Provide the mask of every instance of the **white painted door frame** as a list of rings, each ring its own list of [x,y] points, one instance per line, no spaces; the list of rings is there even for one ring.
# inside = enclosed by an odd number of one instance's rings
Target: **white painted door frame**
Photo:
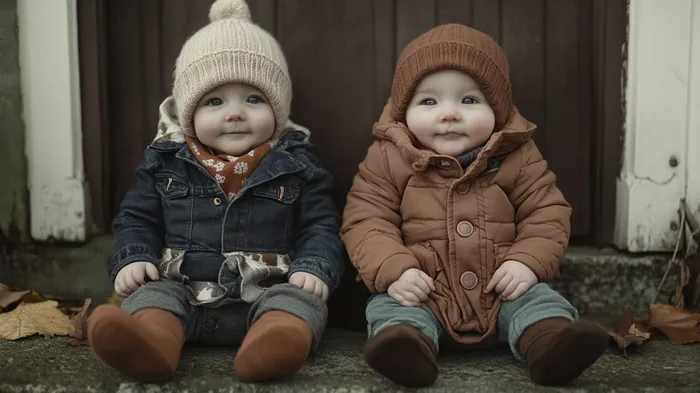
[[[617,195],[616,239],[618,247],[632,251],[668,251],[674,248],[679,226],[678,200],[686,196],[694,211],[700,212],[700,88],[700,0],[630,0],[625,132],[622,173],[618,180]]]
[[[19,39],[23,113],[26,133],[26,150],[28,165],[28,188],[30,197],[31,235],[35,240],[85,241],[87,232],[86,192],[83,163],[77,27],[77,15],[76,0],[18,0]]]

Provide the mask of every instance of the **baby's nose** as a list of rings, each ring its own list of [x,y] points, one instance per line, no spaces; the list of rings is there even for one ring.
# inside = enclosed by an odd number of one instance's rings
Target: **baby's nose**
[[[234,110],[229,112],[228,112],[226,116],[226,121],[239,121],[243,120],[243,115],[241,111],[239,110]]]
[[[447,109],[449,110],[444,111],[441,117],[441,121],[445,122],[458,121],[460,118],[458,114],[455,110],[451,109]]]

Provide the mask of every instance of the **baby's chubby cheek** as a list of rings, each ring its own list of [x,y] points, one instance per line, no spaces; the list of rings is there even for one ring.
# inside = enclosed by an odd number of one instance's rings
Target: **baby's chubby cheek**
[[[407,126],[412,133],[418,138],[432,137],[437,131],[437,130],[433,123],[424,120],[418,119],[413,119],[411,122],[411,118],[407,118]]]

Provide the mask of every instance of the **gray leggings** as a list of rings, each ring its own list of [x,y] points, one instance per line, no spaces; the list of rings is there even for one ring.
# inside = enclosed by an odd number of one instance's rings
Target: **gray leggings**
[[[195,342],[210,345],[239,345],[250,327],[265,312],[275,310],[284,311],[303,319],[311,328],[313,335],[313,350],[317,347],[325,329],[327,318],[327,308],[325,302],[318,297],[307,293],[292,284],[277,284],[265,291],[261,297],[252,304],[240,303],[217,308],[209,308],[191,305],[187,298],[187,291],[183,284],[162,277],[160,280],[149,282],[142,286],[122,302],[122,309],[132,314],[139,310],[147,308],[156,308],[169,311],[176,315],[181,321],[185,330],[186,341]]]
[[[439,321],[427,306],[413,307],[403,306],[385,293],[373,296],[367,305],[366,314],[368,322],[368,333],[370,337],[386,327],[402,323],[409,324],[417,328],[434,341],[437,346],[441,338],[452,346],[475,349],[496,346],[500,343],[508,343],[513,354],[518,360],[524,360],[517,349],[518,341],[524,331],[530,326],[536,322],[547,318],[560,317],[566,318],[572,321],[578,319],[578,312],[565,298],[544,283],[538,283],[532,287],[524,294],[514,301],[504,302],[500,308],[498,315],[497,336],[492,340],[472,345],[461,345],[450,341]]]

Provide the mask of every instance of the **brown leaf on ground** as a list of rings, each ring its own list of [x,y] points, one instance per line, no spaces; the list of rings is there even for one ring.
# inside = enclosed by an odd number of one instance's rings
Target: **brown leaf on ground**
[[[106,304],[110,304],[118,306],[121,306],[121,304],[123,300],[123,298],[114,292],[113,293],[107,300]]]
[[[62,312],[67,315],[71,315],[76,313],[80,311],[81,309],[80,305],[74,302],[52,296],[39,293],[35,291],[31,291],[21,299],[21,303],[39,303],[44,302],[48,300],[53,300],[58,302],[57,308]]]
[[[13,304],[20,301],[22,298],[24,296],[30,292],[29,290],[18,291],[10,289],[9,287],[4,284],[0,283],[0,312],[7,308]]]
[[[58,302],[50,300],[38,303],[21,303],[12,311],[6,313],[0,314],[0,339],[15,340],[36,334],[40,334],[49,337],[56,335],[68,335],[73,328],[67,316],[57,309]]]
[[[65,314],[69,316],[75,315],[75,314],[79,313],[82,309],[82,307],[78,307],[70,305],[62,305],[59,301],[59,304],[58,309]]]
[[[676,344],[684,344],[698,342],[700,341],[700,314],[692,312],[679,308],[668,305],[660,304],[651,304],[650,309],[649,326],[659,330],[666,335],[671,343]]]
[[[610,337],[618,347],[626,356],[628,350],[632,351],[642,346],[643,343],[651,337],[651,329],[646,325],[645,321],[635,321],[628,312],[618,319],[616,331],[609,332]]]
[[[44,302],[48,300],[55,300],[51,298],[52,297],[42,295],[35,291],[30,291],[29,293],[25,295],[22,299],[22,303],[39,303]]]
[[[69,334],[69,344],[73,346],[89,346],[87,335],[87,324],[90,313],[90,307],[92,300],[88,297],[85,301],[83,306],[78,313],[71,318],[71,323],[74,329]]]

